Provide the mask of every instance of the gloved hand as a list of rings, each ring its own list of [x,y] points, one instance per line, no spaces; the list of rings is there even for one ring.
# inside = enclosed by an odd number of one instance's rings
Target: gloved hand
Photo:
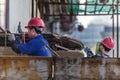
[[[8,37],[8,39],[10,42],[15,41],[15,35],[13,34],[9,34]]]
[[[14,34],[10,34],[9,36],[8,34],[8,40],[13,43],[20,44],[22,43],[22,41],[19,36],[15,36]]]
[[[89,47],[85,47],[84,50],[87,54],[87,57],[91,57],[95,55],[94,54]]]
[[[8,36],[8,39],[11,43],[11,47],[16,53],[20,53],[19,48],[18,50],[18,46],[22,43],[22,41],[19,36],[14,36],[16,35],[12,34]]]
[[[19,36],[15,36],[15,43],[17,44],[21,44],[22,42],[21,38]]]

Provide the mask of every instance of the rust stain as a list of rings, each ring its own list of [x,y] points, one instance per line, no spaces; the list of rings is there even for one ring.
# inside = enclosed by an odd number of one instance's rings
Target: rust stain
[[[1,57],[0,60],[0,80],[46,80],[51,76],[49,75],[53,72],[49,72],[52,71],[50,67],[51,67],[50,62],[51,64],[51,60],[48,58],[39,58],[41,57],[37,58],[39,57],[28,58],[23,56],[22,58],[24,59],[21,59],[21,57],[18,57],[16,60],[16,57],[2,57],[0,56]]]
[[[57,59],[56,57],[55,73],[55,78],[56,76],[55,80],[119,80],[120,78],[120,66],[119,66],[120,64],[119,59],[111,59],[113,58],[108,59],[94,58],[74,58],[68,57],[70,58],[61,58]],[[59,70],[60,72],[62,74],[59,74]],[[64,68],[66,69],[61,69]]]

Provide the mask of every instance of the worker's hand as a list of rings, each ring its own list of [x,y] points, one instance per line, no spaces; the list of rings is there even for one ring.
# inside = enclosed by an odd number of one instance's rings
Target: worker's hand
[[[87,54],[87,57],[91,57],[95,55],[94,54],[89,47],[85,47],[84,50]]]
[[[15,36],[15,43],[17,44],[21,44],[22,42],[21,38],[19,36]]]
[[[15,36],[15,40],[11,41],[11,47],[16,53],[20,53],[19,48],[18,50],[18,46],[22,43],[22,41],[19,36]]]
[[[8,40],[11,42],[15,41],[15,35],[13,34],[9,34],[8,36]]]
[[[13,43],[20,44],[22,43],[22,41],[19,36],[15,36],[14,34],[10,34],[9,36],[8,34],[8,40]]]

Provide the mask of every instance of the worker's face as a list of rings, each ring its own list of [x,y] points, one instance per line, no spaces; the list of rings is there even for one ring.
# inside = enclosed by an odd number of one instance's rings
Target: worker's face
[[[35,30],[33,29],[28,28],[28,32],[27,33],[29,37],[30,38],[34,38],[36,34]]]
[[[100,45],[99,49],[101,53],[104,49],[102,45]]]
[[[101,53],[105,54],[109,53],[107,51],[106,52],[102,44],[101,43],[99,49]]]

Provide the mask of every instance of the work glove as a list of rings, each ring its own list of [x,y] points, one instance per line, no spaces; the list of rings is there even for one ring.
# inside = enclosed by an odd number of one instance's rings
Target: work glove
[[[20,37],[18,36],[13,35],[15,34],[11,34],[9,35],[8,36],[8,40],[13,43],[20,44],[22,43],[22,41]]]
[[[19,36],[15,36],[15,41],[14,42],[19,45],[20,44],[22,44],[22,41],[20,37]]]
[[[9,34],[8,37],[8,39],[10,42],[15,41],[15,35],[13,34]]]
[[[84,50],[87,54],[87,57],[91,57],[95,55],[94,54],[89,47],[85,47]]]
[[[14,36],[16,35],[12,34],[8,36],[8,39],[11,43],[11,47],[16,53],[20,53],[19,48],[18,50],[18,46],[22,43],[22,41],[19,36]]]

